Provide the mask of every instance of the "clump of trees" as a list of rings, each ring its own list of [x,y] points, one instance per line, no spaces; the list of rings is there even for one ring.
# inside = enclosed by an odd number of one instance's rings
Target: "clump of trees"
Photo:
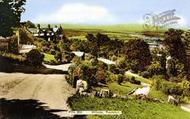
[[[25,6],[26,0],[1,0],[0,3],[0,17],[1,15],[0,20],[0,35],[4,37],[11,36],[13,33],[13,29],[14,27],[18,27],[20,24],[21,15],[24,11],[25,10],[23,6],[24,4]]]
[[[95,57],[99,57],[99,56],[107,58],[112,57],[114,55],[118,55],[123,53],[124,42],[117,39],[110,39],[107,35],[99,33],[95,34],[97,35],[92,34],[88,34],[86,37],[88,42],[87,42],[89,49],[88,53],[89,52]]]
[[[176,58],[179,62],[180,63],[184,64],[184,71],[187,71],[188,70],[187,57],[187,56],[184,43],[183,44],[182,37],[183,31],[181,30],[170,29],[165,33],[165,37],[164,44],[166,47],[170,55],[175,61]]]
[[[126,62],[128,69],[130,69],[136,72],[141,71],[143,71],[144,70],[146,66],[150,65],[152,60],[151,54],[149,49],[149,45],[144,41],[140,39],[134,39],[136,40],[131,40],[126,43],[125,48]]]

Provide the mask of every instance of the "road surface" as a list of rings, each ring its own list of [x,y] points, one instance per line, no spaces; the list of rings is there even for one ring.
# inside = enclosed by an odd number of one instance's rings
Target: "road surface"
[[[190,112],[190,104],[182,104],[181,106],[181,110],[182,109],[185,111]]]
[[[0,97],[1,99],[5,98],[7,100],[12,100],[16,99],[23,100],[29,100],[34,99],[32,100],[37,100],[42,103],[45,103],[42,105],[47,107],[47,109],[56,110],[70,110],[70,109],[66,102],[68,98],[68,97],[72,96],[75,92],[75,90],[66,82],[65,77],[64,75],[52,75],[32,74],[12,73],[0,73]],[[60,116],[60,117],[64,117],[67,116],[60,111],[61,112],[54,112],[54,114],[56,114]],[[0,107],[0,114],[1,112],[1,108],[3,107]]]
[[[69,64],[57,65],[53,65],[43,64],[46,68],[55,69],[64,71],[68,71],[69,67],[73,66],[75,64],[73,63],[67,63]]]

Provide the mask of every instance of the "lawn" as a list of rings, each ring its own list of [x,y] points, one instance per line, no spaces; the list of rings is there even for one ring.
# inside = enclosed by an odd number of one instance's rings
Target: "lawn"
[[[125,75],[126,77],[130,79],[130,78],[134,76],[136,80],[138,80],[142,82],[143,83],[152,84],[152,81],[150,80],[137,75],[136,74],[134,75],[128,72],[126,72]]]
[[[147,101],[131,99],[125,100],[119,99],[99,98],[81,97],[76,95],[72,97],[68,101],[72,109],[72,110],[79,111],[87,111],[91,110],[96,111],[94,110],[115,111],[122,111],[122,115],[116,116],[89,116],[86,118],[91,119],[137,119],[189,119],[190,115],[190,113],[182,111],[180,108],[169,104],[163,103],[147,102]]]
[[[125,82],[127,83],[122,83],[122,85],[120,85],[117,83],[112,83],[108,84],[109,89],[113,92],[113,93],[122,95],[126,95],[133,90],[137,88],[141,87],[143,86],[132,84],[129,82]]]
[[[51,61],[55,61],[57,60],[53,57],[55,56],[50,54],[44,53],[44,61],[50,62]]]
[[[167,97],[168,98],[166,94],[165,94],[161,91],[156,90],[154,86],[151,88],[149,95],[148,93],[148,95],[149,97],[156,98],[160,99],[164,101],[167,101]]]

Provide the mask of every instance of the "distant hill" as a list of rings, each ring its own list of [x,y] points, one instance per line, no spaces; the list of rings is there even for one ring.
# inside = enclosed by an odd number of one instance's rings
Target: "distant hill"
[[[140,32],[150,30],[150,31],[154,31],[155,30],[156,32],[156,29],[145,29],[143,26],[143,24],[124,24],[108,25],[92,25],[78,24],[51,24],[52,27],[56,26],[54,25],[60,26],[60,25],[64,28],[62,29],[68,29],[83,30],[97,30],[104,31],[119,32]],[[43,27],[47,27],[49,25],[45,24],[41,24],[42,29]],[[160,29],[158,30],[162,30],[164,29]]]

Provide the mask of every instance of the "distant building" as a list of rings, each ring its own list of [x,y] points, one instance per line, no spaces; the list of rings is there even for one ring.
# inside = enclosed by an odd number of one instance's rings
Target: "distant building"
[[[37,27],[38,28],[27,28],[29,32],[33,34],[33,36],[45,39],[47,41],[53,41],[57,39],[61,39],[63,35],[62,34],[63,30],[61,26],[59,28],[56,26],[53,28],[52,29],[50,25],[48,25],[48,28],[41,28],[39,24]]]

